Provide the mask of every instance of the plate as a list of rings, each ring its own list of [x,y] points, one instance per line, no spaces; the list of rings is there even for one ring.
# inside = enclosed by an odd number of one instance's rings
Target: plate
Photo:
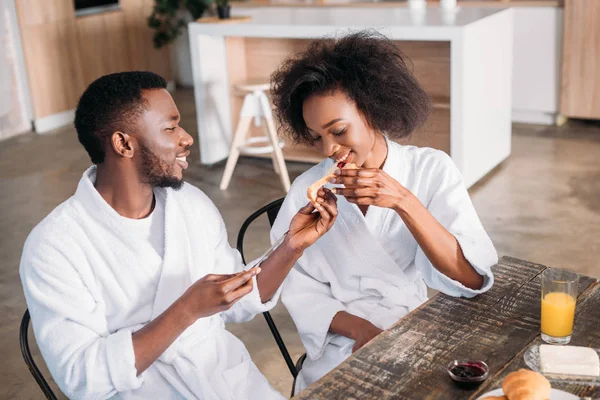
[[[579,396],[576,396],[572,393],[568,393],[564,391],[556,389],[550,389],[550,400],[579,400]],[[478,397],[477,400],[485,399],[487,396],[504,396],[504,392],[500,389],[496,389],[486,393]]]
[[[587,377],[583,378],[563,376],[557,377],[559,376],[545,375],[548,380],[552,382],[572,384],[582,384],[588,386],[592,386],[596,387],[600,386],[600,377]],[[523,357],[526,365],[533,371],[541,373],[539,358],[539,345],[535,344],[527,349]],[[599,355],[600,357],[600,349],[594,349]]]
[[[550,397],[549,400],[579,400],[580,397],[570,393],[561,390],[555,389],[551,389]],[[499,389],[494,390],[484,394],[476,400],[480,400],[488,396],[502,396],[504,395],[503,391],[500,387]]]

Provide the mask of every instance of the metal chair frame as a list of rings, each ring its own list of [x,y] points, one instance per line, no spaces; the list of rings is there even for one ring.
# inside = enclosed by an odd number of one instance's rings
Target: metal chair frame
[[[277,216],[283,202],[285,198],[280,198],[262,207],[250,215],[243,223],[238,234],[237,241],[237,248],[241,255],[244,264],[246,264],[243,247],[244,238],[247,230],[253,221],[266,213],[271,227],[273,224]],[[294,379],[294,384],[292,388],[292,396],[294,393],[295,383],[298,374],[307,355],[303,354],[298,360],[295,365],[270,313],[268,311],[263,313],[265,319],[290,372]]]
[[[57,400],[57,398],[51,389],[32,357],[29,345],[28,334],[28,330],[30,322],[30,315],[27,308],[21,320],[20,331],[20,346],[22,355],[29,370],[47,399],[52,400]]]

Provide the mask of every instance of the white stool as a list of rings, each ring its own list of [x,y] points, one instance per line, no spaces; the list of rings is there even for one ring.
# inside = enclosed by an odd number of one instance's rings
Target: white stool
[[[227,189],[240,154],[256,155],[261,154],[271,154],[275,171],[279,176],[285,191],[288,192],[290,187],[290,180],[281,149],[284,147],[284,142],[278,140],[270,104],[265,92],[271,88],[267,82],[262,84],[242,84],[233,86],[236,90],[245,94],[244,101],[241,109],[239,122],[232,139],[232,144],[220,186],[221,191]],[[262,125],[266,135],[262,137],[253,137],[246,139],[253,118],[257,127]],[[262,124],[262,119],[266,121],[266,126]],[[255,146],[263,142],[264,146]]]

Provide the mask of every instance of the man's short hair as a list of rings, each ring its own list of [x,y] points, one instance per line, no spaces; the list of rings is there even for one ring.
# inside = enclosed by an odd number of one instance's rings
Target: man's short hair
[[[166,89],[167,83],[163,77],[151,72],[133,71],[131,72],[123,72],[102,76],[89,85],[81,97],[76,110],[74,123],[80,142],[86,150],[94,164],[101,164],[105,158],[105,150],[112,134],[117,131],[127,132],[132,129],[136,119],[146,108],[147,104],[142,96],[142,90],[157,89]]]

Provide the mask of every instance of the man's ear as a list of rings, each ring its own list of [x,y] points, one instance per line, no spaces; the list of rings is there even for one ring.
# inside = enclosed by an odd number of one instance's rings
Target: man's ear
[[[111,139],[111,147],[114,152],[119,156],[128,158],[132,158],[134,154],[134,147],[133,138],[129,135],[121,131],[117,131],[112,134]]]

